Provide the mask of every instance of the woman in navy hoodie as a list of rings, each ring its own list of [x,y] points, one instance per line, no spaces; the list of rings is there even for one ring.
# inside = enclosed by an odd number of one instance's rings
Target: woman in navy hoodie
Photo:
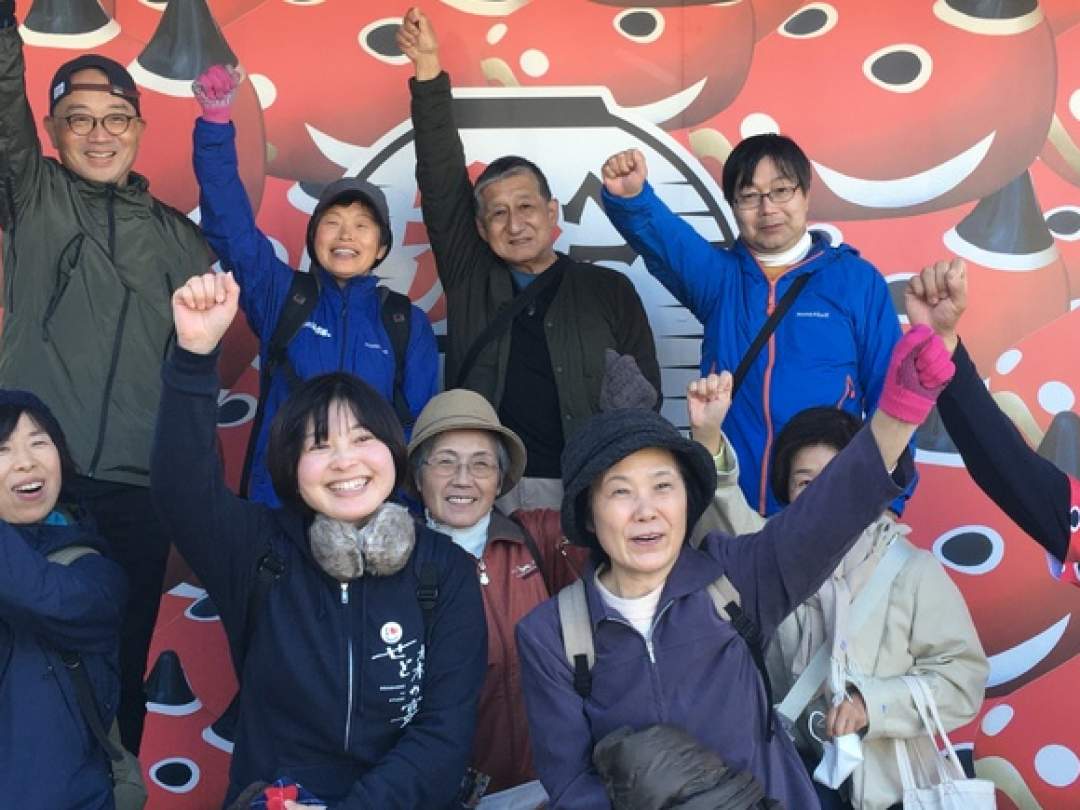
[[[15,805],[76,810],[112,810],[114,803],[109,760],[81,712],[74,679],[60,656],[77,654],[88,677],[98,714],[105,730],[113,723],[119,694],[118,657],[119,628],[128,588],[121,567],[101,554],[104,541],[76,520],[73,512],[58,506],[64,479],[75,472],[61,428],[47,407],[34,395],[23,391],[0,390],[0,719],[0,794]],[[50,560],[48,556],[74,545],[94,550],[65,565]]]
[[[469,760],[486,660],[486,624],[473,564],[462,549],[412,520],[405,508],[386,502],[406,474],[404,435],[391,406],[368,384],[350,374],[326,374],[304,382],[280,408],[271,426],[267,452],[268,470],[283,505],[277,509],[236,497],[225,488],[215,446],[218,382],[215,369],[218,344],[236,313],[241,290],[230,274],[208,274],[188,280],[172,297],[177,346],[163,368],[164,385],[151,468],[151,492],[176,545],[209,592],[222,616],[240,681],[240,707],[227,802],[255,783],[292,779],[336,810],[446,808],[453,801]]]

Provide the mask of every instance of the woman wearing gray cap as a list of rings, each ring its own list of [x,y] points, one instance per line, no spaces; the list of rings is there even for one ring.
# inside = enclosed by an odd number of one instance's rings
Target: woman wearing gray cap
[[[681,728],[735,771],[748,771],[764,788],[767,797],[788,808],[817,807],[817,798],[793,745],[774,718],[760,664],[760,646],[793,608],[814,593],[858,536],[913,477],[913,463],[902,451],[952,373],[952,363],[939,340],[922,327],[905,336],[895,348],[879,406],[868,427],[860,432],[799,499],[755,534],[743,537],[709,534],[697,549],[686,541],[716,489],[716,469],[710,454],[651,411],[623,410],[595,416],[567,445],[562,461],[565,492],[561,523],[570,542],[590,548],[593,560],[582,578],[595,659],[586,673],[571,665],[556,600],[544,603],[518,624],[517,637],[536,767],[554,808],[611,808],[605,783],[593,763],[593,747],[611,733],[627,726],[636,731],[661,724]],[[741,597],[741,608],[728,604],[730,622],[720,619],[709,587],[724,576]]]
[[[520,437],[502,425],[489,401],[473,391],[454,389],[433,397],[416,421],[408,451],[411,480],[424,503],[427,525],[445,534],[474,558],[488,625],[488,670],[481,694],[473,765],[477,772],[490,778],[487,792],[492,795],[520,785],[512,794],[516,799],[536,790],[538,803],[544,796],[538,785],[525,786],[535,780],[513,631],[517,621],[563,586],[575,580],[587,557],[582,549],[566,548],[557,510],[519,510],[509,518],[493,506],[496,498],[516,485],[525,468],[526,452]]]
[[[401,295],[379,287],[373,271],[385,258],[393,241],[386,198],[378,187],[360,178],[344,178],[324,188],[307,227],[307,250],[312,262],[309,276],[299,276],[277,256],[270,240],[258,229],[238,171],[235,128],[231,122],[231,102],[242,75],[235,69],[215,64],[197,79],[193,89],[203,111],[194,128],[194,167],[200,187],[201,228],[225,269],[231,270],[242,290],[241,306],[260,343],[260,407],[245,468],[243,494],[274,507],[285,493],[275,493],[265,463],[270,423],[275,412],[298,383],[323,372],[344,371],[358,375],[391,403],[406,430],[437,389],[438,357],[434,335],[425,313]],[[300,288],[294,286],[309,279],[315,282]],[[292,303],[306,298],[306,306]]]

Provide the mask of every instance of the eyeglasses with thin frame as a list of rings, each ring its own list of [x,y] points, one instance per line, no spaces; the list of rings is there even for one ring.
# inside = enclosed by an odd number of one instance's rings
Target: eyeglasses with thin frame
[[[99,123],[109,135],[118,136],[124,134],[129,128],[132,121],[140,118],[140,116],[123,113],[110,113],[100,118],[83,113],[77,113],[62,117],[69,129],[77,136],[88,136]]]
[[[799,188],[799,185],[786,185],[776,187],[767,192],[741,192],[735,195],[735,206],[740,209],[747,210],[758,208],[764,198],[768,198],[771,203],[778,204],[786,203],[792,199]]]
[[[452,454],[428,459],[423,463],[430,468],[433,475],[442,478],[451,478],[457,475],[459,469],[464,466],[470,476],[476,479],[487,479],[499,473],[499,466],[492,458],[483,456],[475,456],[462,460]]]

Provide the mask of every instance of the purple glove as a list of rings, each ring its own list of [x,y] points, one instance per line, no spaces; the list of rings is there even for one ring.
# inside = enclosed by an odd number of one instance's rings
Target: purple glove
[[[237,67],[221,65],[212,65],[192,83],[193,94],[202,108],[202,118],[212,123],[224,124],[231,121],[231,107],[236,90],[243,78],[243,72]]]
[[[894,347],[878,406],[885,413],[905,423],[918,425],[924,421],[947,383],[951,380],[956,369],[942,340],[925,325],[918,325],[909,330]]]

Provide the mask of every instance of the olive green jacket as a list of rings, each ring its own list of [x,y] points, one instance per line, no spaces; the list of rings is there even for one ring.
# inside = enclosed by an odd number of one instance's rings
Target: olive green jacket
[[[150,196],[147,180],[133,172],[124,187],[87,181],[43,155],[25,92],[22,42],[15,27],[0,30],[0,225],[3,229],[4,311],[0,353],[0,385],[31,390],[47,403],[59,420],[81,473],[95,478],[145,486],[149,484],[148,462],[160,391],[160,367],[173,334],[170,295],[190,277],[208,270],[210,257],[197,227],[187,217]]]

